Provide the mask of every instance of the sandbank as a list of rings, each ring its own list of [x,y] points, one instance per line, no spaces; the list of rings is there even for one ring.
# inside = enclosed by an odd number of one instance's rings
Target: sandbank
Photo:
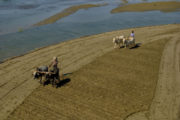
[[[50,17],[35,24],[33,25],[35,26],[39,26],[53,23],[60,19],[61,19],[74,13],[81,9],[86,9],[94,7],[98,7],[106,5],[107,4],[81,4],[83,5],[72,6],[68,8],[67,8],[61,12],[54,15]]]
[[[158,2],[144,3],[130,4],[122,6],[120,6],[112,10],[111,13],[127,12],[137,12],[152,11],[157,11],[166,12],[170,12],[179,11],[180,9],[180,2],[173,1],[170,1],[166,2]]]

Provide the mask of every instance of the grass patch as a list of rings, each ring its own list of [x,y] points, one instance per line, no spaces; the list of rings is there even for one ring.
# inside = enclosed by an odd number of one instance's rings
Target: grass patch
[[[159,67],[161,55],[165,45],[168,40],[163,39],[154,42],[143,45],[135,49],[117,49],[102,56],[98,58],[94,61],[68,76],[70,78],[70,82],[64,86],[57,89],[52,87],[51,85],[37,88],[31,95],[27,97],[23,104],[20,105],[8,118],[8,120],[24,119],[29,120],[35,119],[39,120],[50,119],[56,120],[60,119],[67,120],[65,119],[88,120],[106,120],[104,119],[113,120],[120,120],[124,118],[130,114],[143,110],[147,110],[152,101],[158,77]]]
[[[120,0],[125,4],[129,3],[128,2],[128,0]]]
[[[104,111],[108,108],[108,110],[112,114],[108,117],[115,119],[114,115],[118,118],[124,118],[128,115],[135,112],[149,109],[149,105],[151,104],[156,86],[156,83],[158,79],[159,68],[160,60],[164,46],[168,40],[162,40],[158,41],[147,44],[135,49],[118,49],[111,52],[99,58],[93,62],[79,70],[80,71],[75,72],[73,76],[71,76],[72,81],[78,81],[80,85],[78,86],[86,86],[86,88],[80,87],[73,86],[84,94],[86,94],[92,98],[89,100],[85,98],[83,99],[94,104]],[[105,113],[102,113],[102,117]]]
[[[23,28],[19,28],[18,31],[19,32],[23,32]]]
[[[160,33],[156,34],[153,36],[151,37],[162,36],[163,35],[174,34],[179,32],[179,28],[174,28],[176,29],[171,29],[167,31]]]
[[[143,3],[131,4],[118,7],[112,10],[111,13],[126,12],[137,12],[152,11],[157,11],[166,12],[170,12],[179,11],[180,9],[180,2],[173,1],[169,1],[167,2],[159,2]]]

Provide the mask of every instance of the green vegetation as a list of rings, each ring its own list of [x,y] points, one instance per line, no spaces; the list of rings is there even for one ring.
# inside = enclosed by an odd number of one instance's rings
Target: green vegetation
[[[125,4],[129,3],[128,2],[128,0],[120,0]]]
[[[19,28],[18,31],[19,32],[23,32],[23,28]]]

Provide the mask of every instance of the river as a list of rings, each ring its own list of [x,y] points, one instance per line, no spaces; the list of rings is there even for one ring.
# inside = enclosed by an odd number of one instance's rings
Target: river
[[[167,24],[180,23],[180,11],[172,12],[149,11],[147,12],[125,12],[121,13],[111,14],[110,11],[120,5],[124,4],[124,2],[120,0],[65,0],[32,0],[28,1],[24,0],[0,0],[0,61],[16,56],[24,54],[35,49],[69,40],[83,36],[97,34],[110,31],[129,28],[146,26]],[[59,20],[55,23],[37,27],[33,27],[33,23],[34,24],[65,9],[71,6],[82,4],[100,4],[103,3],[107,3],[106,6],[97,7],[86,9],[82,9],[71,15]],[[159,0],[128,0],[128,4],[134,3],[158,1]]]

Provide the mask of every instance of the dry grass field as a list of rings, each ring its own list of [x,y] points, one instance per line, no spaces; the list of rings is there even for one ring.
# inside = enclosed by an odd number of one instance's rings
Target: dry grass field
[[[180,38],[179,24],[170,24],[172,25],[152,26],[140,28],[134,28],[109,32],[91,36],[83,37],[58,44],[39,49],[24,55],[15,58],[9,59],[0,64],[0,118],[3,120],[7,119],[12,120],[28,120],[32,119],[36,120],[53,119],[71,120],[98,119],[100,120],[105,119],[125,119],[132,115],[141,111],[150,111],[150,114],[163,112],[162,116],[166,115],[172,118],[172,110],[174,118],[177,117],[180,104],[179,91],[179,72],[180,46],[179,42]],[[53,56],[57,56],[60,62],[59,66],[61,70],[60,74],[68,73],[62,82],[60,87],[56,89],[49,85],[44,87],[39,85],[38,81],[33,80],[31,73],[37,66],[48,65]],[[129,35],[132,29],[135,31],[136,37],[136,42],[141,46],[133,49],[113,49],[112,38],[117,35]],[[167,116],[164,120],[169,120]]]
[[[126,117],[130,114],[139,111],[147,110],[149,107],[152,101],[158,78],[159,65],[162,52],[165,44],[169,40],[164,39],[149,43],[133,49],[118,49],[108,53],[98,58],[89,64],[68,76],[66,78],[67,83],[62,86],[58,88],[54,88],[50,85],[43,87],[42,86],[37,89],[28,97],[25,100],[13,113],[8,119],[11,120],[19,120],[23,119],[30,120],[36,119],[37,120],[44,119],[55,120],[59,119],[68,120],[90,120],[99,119],[103,120],[107,119],[118,120],[122,119]]]

